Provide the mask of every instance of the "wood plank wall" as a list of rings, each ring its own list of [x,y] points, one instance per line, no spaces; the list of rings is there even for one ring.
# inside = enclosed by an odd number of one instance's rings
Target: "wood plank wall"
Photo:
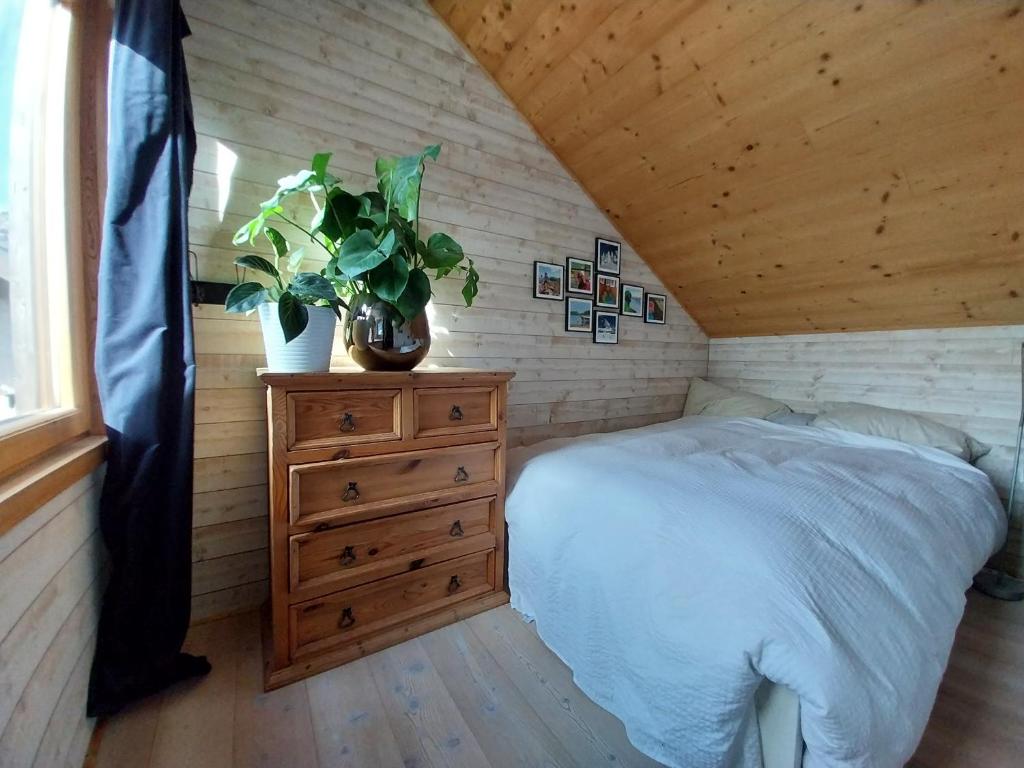
[[[709,376],[715,382],[783,400],[796,410],[815,412],[822,401],[855,401],[916,412],[958,428],[993,446],[993,452],[978,463],[992,478],[1005,499],[1008,490],[1021,408],[1021,343],[1024,339],[1024,325],[934,330],[874,332],[713,339],[710,344]],[[1021,541],[1022,504],[1016,504],[1010,539],[998,562],[1012,572],[1024,576],[1024,548]]]
[[[443,145],[440,161],[427,169],[423,202],[425,229],[443,228],[462,243],[482,273],[480,296],[472,310],[461,306],[457,283],[447,280],[435,290],[432,321],[435,337],[428,365],[514,369],[517,374],[510,391],[510,441],[519,445],[548,437],[633,427],[679,416],[690,376],[706,373],[708,339],[671,297],[665,327],[624,318],[618,346],[594,345],[586,335],[564,333],[563,303],[532,299],[530,284],[534,259],[562,263],[569,254],[592,259],[594,236],[617,237],[614,229],[427,6],[416,1],[294,0],[284,5],[266,0],[188,0],[184,6],[194,35],[185,42],[199,141],[189,229],[201,279],[235,281],[231,234],[271,193],[276,179],[305,166],[314,151],[334,150],[333,170],[355,189],[368,187],[376,154],[410,153],[439,140]],[[218,307],[196,308],[197,381],[193,619],[248,609],[265,599],[267,574],[264,395],[253,371],[264,362],[256,319],[225,315]],[[625,248],[623,277],[656,291],[661,285],[632,249]],[[310,211],[300,205],[294,213],[301,219]]]
[[[101,592],[102,546],[98,525],[99,471],[80,480],[0,537],[0,678],[0,764],[6,768],[80,767],[90,740],[94,721],[85,717],[86,694],[99,614]]]

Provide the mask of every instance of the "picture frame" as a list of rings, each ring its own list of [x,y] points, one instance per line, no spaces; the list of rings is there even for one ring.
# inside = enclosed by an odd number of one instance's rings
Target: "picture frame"
[[[564,299],[565,293],[565,265],[534,261],[533,294],[534,298],[560,301]]]
[[[644,308],[645,306],[644,319],[645,323],[660,324],[666,324],[667,300],[666,295],[647,292],[645,295]]]
[[[621,271],[621,242],[598,237],[595,240],[595,259],[597,271],[608,274],[619,275]]]
[[[620,312],[623,316],[643,318],[645,310],[645,292],[644,287],[632,284],[622,283],[620,291],[621,300],[620,307]]]
[[[601,308],[609,308],[618,310],[619,306],[619,292],[620,278],[598,273],[595,279],[595,306]]]
[[[593,333],[593,319],[594,307],[592,298],[581,298],[567,295],[565,317],[565,331],[570,332]]]
[[[593,338],[594,343],[603,344],[618,344],[619,319],[620,317],[618,311],[605,311],[595,309],[593,323],[594,327]]]
[[[594,296],[595,262],[575,257],[567,257],[566,262],[566,293],[587,296]]]

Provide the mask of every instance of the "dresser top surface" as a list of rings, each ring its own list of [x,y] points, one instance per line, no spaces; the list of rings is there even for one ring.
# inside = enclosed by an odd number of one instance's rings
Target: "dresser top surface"
[[[321,386],[358,384],[366,387],[397,386],[420,383],[428,385],[456,384],[464,380],[502,382],[512,379],[515,375],[515,371],[447,367],[419,369],[408,371],[365,371],[353,368],[333,368],[326,372],[304,373],[290,373],[274,372],[264,368],[257,369],[257,375],[267,386],[295,386],[306,388],[312,385]]]

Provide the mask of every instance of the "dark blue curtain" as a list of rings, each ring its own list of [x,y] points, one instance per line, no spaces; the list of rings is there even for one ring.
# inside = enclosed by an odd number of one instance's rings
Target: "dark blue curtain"
[[[110,580],[105,593],[89,689],[88,714],[106,715],[177,680],[210,670],[205,660],[180,653],[190,616],[194,366],[193,338],[188,286],[187,202],[192,180],[195,140],[187,76],[181,42],[190,32],[177,0],[121,0],[115,11],[109,97],[108,182],[99,278],[96,373],[109,442],[108,462],[100,506],[100,526],[110,559]]]

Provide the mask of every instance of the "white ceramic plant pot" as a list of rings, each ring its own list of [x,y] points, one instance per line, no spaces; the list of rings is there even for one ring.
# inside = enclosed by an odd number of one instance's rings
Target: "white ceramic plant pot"
[[[268,369],[275,372],[316,372],[329,370],[337,316],[330,307],[307,306],[308,314],[308,324],[304,331],[286,344],[278,316],[278,305],[274,303],[265,303],[258,306],[267,360]]]

